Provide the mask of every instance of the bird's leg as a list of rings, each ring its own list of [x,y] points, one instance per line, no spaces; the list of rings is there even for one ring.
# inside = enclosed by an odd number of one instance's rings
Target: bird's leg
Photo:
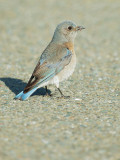
[[[61,88],[57,88],[61,95],[61,97],[66,98],[70,98],[70,96],[64,96],[61,90],[59,89]]]
[[[46,85],[45,88],[47,94],[48,92],[48,90]]]
[[[47,88],[47,86],[45,86],[46,94],[48,96],[52,96],[49,92]]]

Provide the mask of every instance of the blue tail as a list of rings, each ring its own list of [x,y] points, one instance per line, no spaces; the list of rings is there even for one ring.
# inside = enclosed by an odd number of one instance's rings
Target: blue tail
[[[27,93],[23,93],[23,91],[21,92],[17,95],[16,95],[14,99],[19,99],[24,101],[25,100],[28,98],[29,98],[30,95],[36,91],[38,87],[36,87],[34,88],[28,92]]]

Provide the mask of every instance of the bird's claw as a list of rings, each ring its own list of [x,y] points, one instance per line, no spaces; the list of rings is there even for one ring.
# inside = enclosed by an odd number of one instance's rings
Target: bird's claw
[[[66,96],[62,95],[61,97],[56,97],[59,99],[63,99],[61,98],[68,99],[70,98],[70,96]]]

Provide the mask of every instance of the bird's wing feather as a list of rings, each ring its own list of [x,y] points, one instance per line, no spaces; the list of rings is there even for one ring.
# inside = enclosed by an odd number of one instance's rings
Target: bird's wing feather
[[[30,79],[28,82],[28,83],[24,90],[24,93],[26,93],[32,89],[33,88],[40,85],[40,84],[49,80],[52,78],[61,71],[64,67],[70,63],[72,55],[72,52],[66,48],[60,47],[56,48],[53,48],[53,51],[55,52],[50,51],[52,52],[47,51],[47,52],[43,52],[42,56],[41,56],[40,60],[36,66]],[[46,53],[50,54],[48,55],[46,55]],[[50,56],[51,55],[53,56]]]

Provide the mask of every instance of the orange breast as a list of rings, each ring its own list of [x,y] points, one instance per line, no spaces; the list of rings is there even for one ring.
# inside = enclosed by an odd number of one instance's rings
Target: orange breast
[[[70,50],[70,51],[74,52],[74,44],[71,42],[68,42],[64,43],[64,46]]]

